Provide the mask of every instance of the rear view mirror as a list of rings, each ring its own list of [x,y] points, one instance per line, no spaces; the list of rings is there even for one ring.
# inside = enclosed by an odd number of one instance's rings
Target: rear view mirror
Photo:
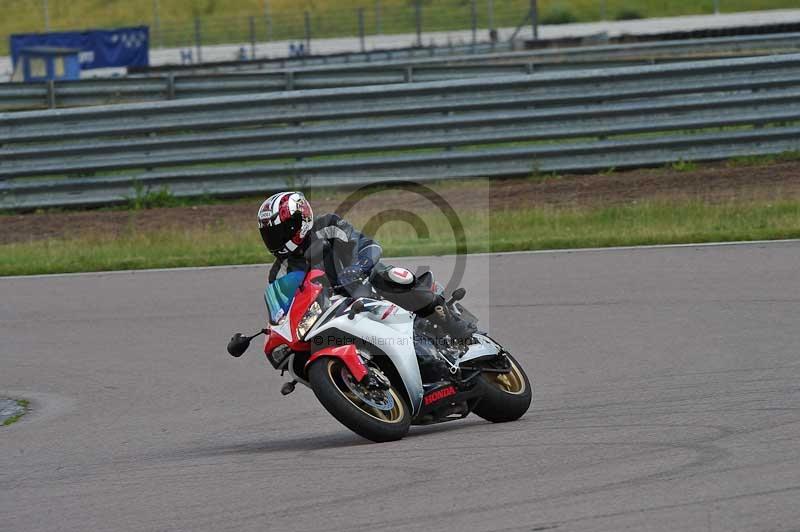
[[[241,357],[248,348],[250,344],[251,338],[243,335],[242,333],[236,333],[229,342],[227,346],[227,350],[231,356],[236,357]]]

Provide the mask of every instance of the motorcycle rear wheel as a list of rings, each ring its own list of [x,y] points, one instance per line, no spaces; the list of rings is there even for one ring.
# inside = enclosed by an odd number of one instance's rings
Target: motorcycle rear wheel
[[[479,377],[485,389],[485,393],[473,410],[474,413],[486,420],[494,423],[513,421],[518,419],[527,412],[532,401],[532,386],[528,377],[517,361],[510,355],[506,355],[511,363],[511,371],[506,374],[484,372]]]
[[[312,364],[308,372],[310,384],[316,396],[325,409],[341,423],[360,436],[375,442],[387,442],[401,439],[409,430],[411,419],[411,413],[400,393],[396,391],[393,385],[385,392],[384,410],[368,402],[365,398],[354,392],[352,388],[354,380],[344,364],[336,358],[323,357]],[[348,378],[353,380],[346,382]]]

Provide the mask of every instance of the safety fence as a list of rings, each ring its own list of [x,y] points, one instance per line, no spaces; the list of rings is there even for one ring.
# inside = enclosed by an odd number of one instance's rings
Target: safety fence
[[[753,55],[800,50],[800,32],[779,35],[732,37],[664,42],[466,55],[446,57],[421,57],[403,60],[375,56],[371,62],[310,66],[296,65],[253,72],[201,73],[182,75],[171,73],[165,75],[27,84],[0,84],[0,111],[95,105],[285,91],[490,77],[564,70],[575,70],[652,64],[690,59],[717,58],[721,56]]]
[[[106,204],[124,201],[143,191],[167,190],[175,196],[230,196],[293,187],[341,186],[410,178],[415,180],[526,175],[659,165],[681,160],[709,160],[800,150],[800,54],[771,56],[437,82],[313,90],[59,110],[0,113],[0,208]]]
[[[222,43],[241,43],[247,49],[259,42],[288,42],[316,50],[321,39],[357,37],[362,40],[405,33],[418,44],[427,43],[432,35],[448,32],[463,33],[463,41],[481,41],[503,29],[580,22],[636,19],[687,14],[730,12],[748,7],[746,3],[715,0],[675,6],[668,2],[631,2],[627,0],[560,0],[556,2],[539,2],[535,0],[364,0],[357,2],[278,2],[267,0],[255,2],[168,2],[161,0],[133,3],[62,0],[8,1],[3,5],[5,17],[0,19],[0,54],[6,54],[7,32],[34,32],[145,23],[149,26],[152,47],[183,48],[200,62],[205,54],[203,49]]]

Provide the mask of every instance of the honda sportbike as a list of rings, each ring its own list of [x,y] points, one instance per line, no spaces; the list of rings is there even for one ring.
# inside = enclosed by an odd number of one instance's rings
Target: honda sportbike
[[[241,356],[253,338],[266,333],[264,351],[273,368],[292,377],[281,389],[283,395],[291,394],[297,383],[310,387],[324,408],[350,430],[371,441],[382,442],[400,439],[409,431],[410,425],[423,425],[461,419],[472,413],[494,423],[518,420],[528,409],[532,400],[532,384],[518,361],[486,333],[476,332],[468,339],[453,339],[432,324],[371,291],[367,296],[353,297],[340,286],[331,286],[323,270],[309,268],[286,274],[268,285],[265,293],[270,325],[254,336],[234,335],[227,348],[232,356]],[[459,303],[466,293],[458,288],[445,303],[447,310],[475,324],[478,320]],[[414,279],[415,286],[434,291],[442,291],[429,272]],[[393,268],[389,273],[406,280],[415,274],[401,268]]]

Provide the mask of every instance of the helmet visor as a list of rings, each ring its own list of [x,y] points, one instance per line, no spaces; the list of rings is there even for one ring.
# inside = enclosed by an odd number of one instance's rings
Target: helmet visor
[[[260,229],[260,233],[263,241],[268,250],[274,255],[287,255],[289,251],[286,246],[298,232],[302,223],[301,217],[298,212],[296,215],[283,222],[276,224],[271,220],[264,223]]]

